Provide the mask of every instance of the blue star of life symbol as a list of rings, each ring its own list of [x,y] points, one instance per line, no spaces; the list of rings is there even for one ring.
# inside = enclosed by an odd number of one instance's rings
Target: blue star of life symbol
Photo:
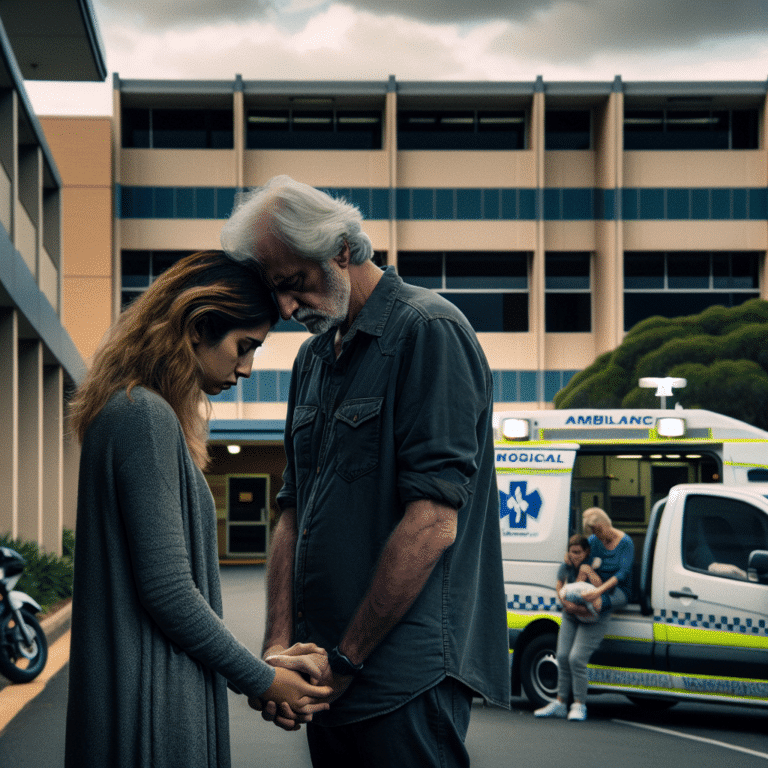
[[[499,490],[500,498],[500,518],[509,517],[509,528],[526,528],[528,517],[538,518],[542,502],[541,496],[538,490],[533,490],[529,495],[527,491],[527,481],[511,482],[509,494]]]

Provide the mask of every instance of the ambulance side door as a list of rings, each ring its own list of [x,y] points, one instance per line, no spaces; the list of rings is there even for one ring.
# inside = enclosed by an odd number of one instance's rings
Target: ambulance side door
[[[692,491],[685,496],[681,519],[675,521],[670,538],[663,590],[660,598],[666,637],[669,671],[734,679],[745,678],[768,680],[768,585],[747,580],[747,563],[751,551],[768,549],[768,504],[757,498],[724,490],[716,493]]]

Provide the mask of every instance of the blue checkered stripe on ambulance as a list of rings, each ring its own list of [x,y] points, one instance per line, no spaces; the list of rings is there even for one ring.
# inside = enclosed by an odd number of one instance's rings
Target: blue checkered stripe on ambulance
[[[508,600],[507,606],[509,610],[534,611],[557,612],[561,612],[561,605],[555,596],[536,596],[526,595],[524,596],[513,594],[512,600]]]
[[[697,613],[674,611],[668,611],[662,608],[654,618],[655,622],[679,626],[723,631],[736,632],[761,636],[762,635],[768,636],[768,622],[764,619],[743,618]]]

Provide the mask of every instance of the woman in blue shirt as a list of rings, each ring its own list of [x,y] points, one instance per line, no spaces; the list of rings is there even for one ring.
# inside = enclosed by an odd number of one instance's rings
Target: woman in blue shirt
[[[587,714],[585,702],[588,685],[587,663],[603,639],[611,613],[627,604],[630,596],[634,547],[632,540],[628,535],[614,527],[608,515],[601,508],[593,507],[583,512],[583,524],[591,533],[589,541],[592,556],[602,561],[596,570],[603,584],[582,595],[583,599],[592,603],[601,612],[597,622],[585,623],[578,620],[579,615],[588,616],[587,609],[564,600],[561,626],[559,631],[556,653],[558,665],[558,699],[534,712],[536,717],[557,717],[580,721],[586,720]],[[572,692],[573,702],[569,710],[565,704]]]

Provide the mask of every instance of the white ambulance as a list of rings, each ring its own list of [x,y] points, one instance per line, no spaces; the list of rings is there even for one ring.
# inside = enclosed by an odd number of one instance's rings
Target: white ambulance
[[[497,479],[501,505],[500,519],[511,658],[512,693],[518,696],[522,690],[537,707],[553,699],[557,691],[556,638],[562,609],[555,591],[556,574],[566,552],[568,536],[581,531],[581,511],[594,505],[605,509],[616,527],[633,537],[636,558],[631,605],[613,615],[605,638],[589,663],[590,692],[619,692],[642,705],[665,707],[684,699],[768,707],[768,433],[739,421],[705,410],[562,410],[495,413]]]

